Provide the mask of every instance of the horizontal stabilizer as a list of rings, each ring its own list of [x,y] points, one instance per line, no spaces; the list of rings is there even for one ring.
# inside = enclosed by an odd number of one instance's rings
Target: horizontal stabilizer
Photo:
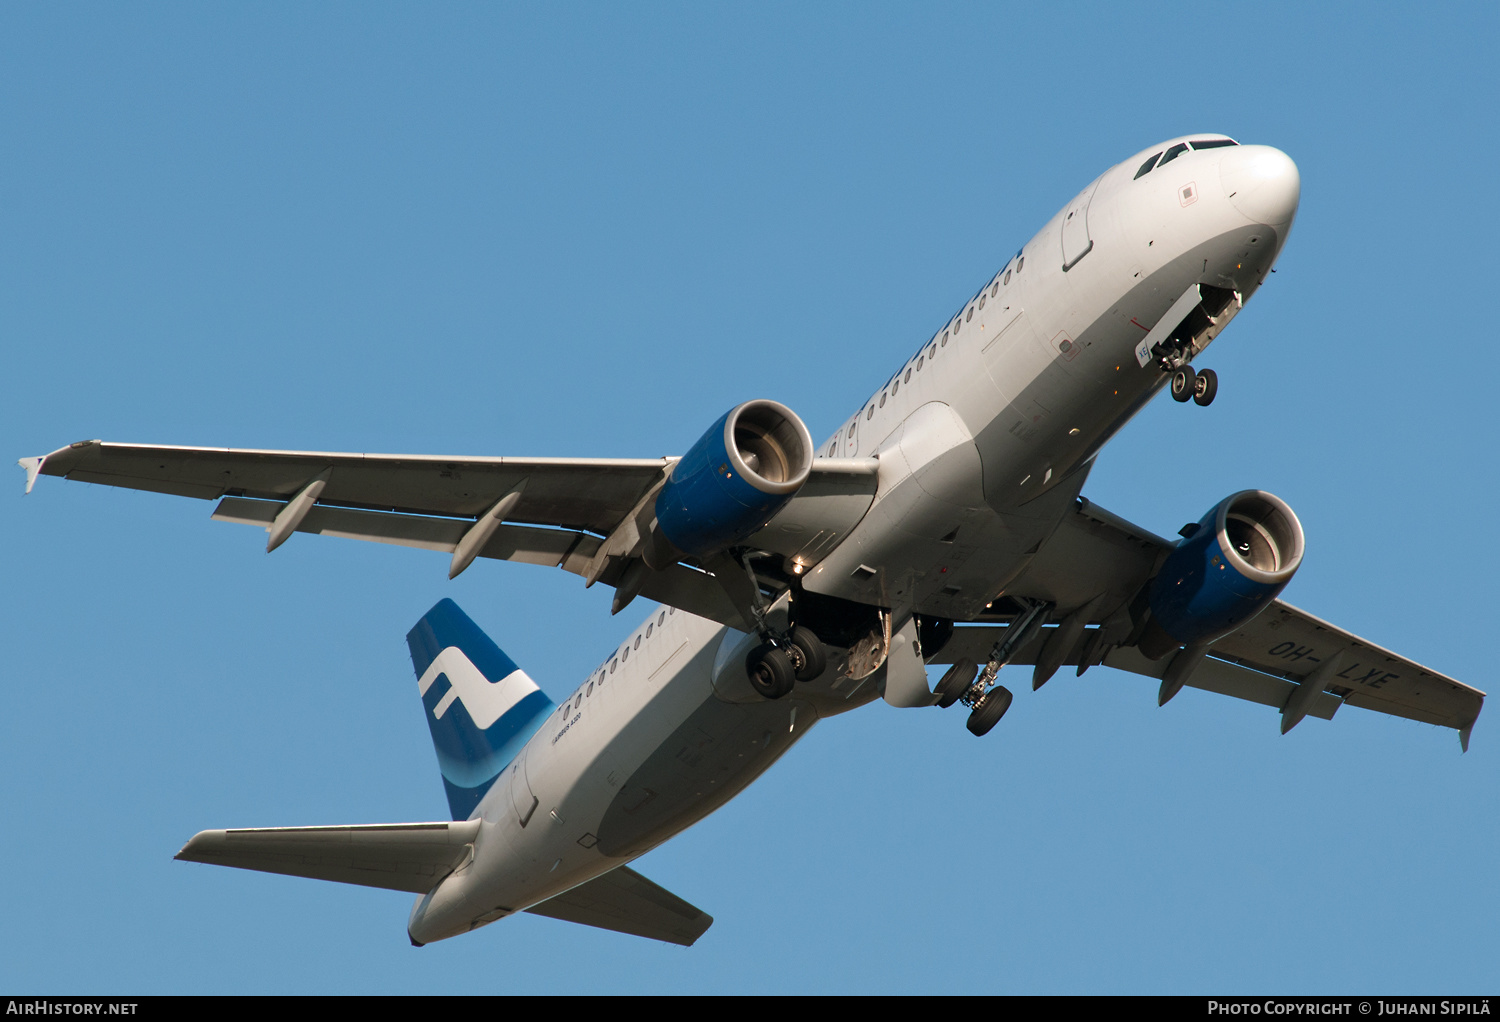
[[[530,913],[690,947],[713,923],[712,917],[627,867],[620,867],[526,910]]]
[[[176,859],[422,894],[429,891],[472,851],[467,847],[478,834],[480,820],[448,822],[218,830],[203,831],[193,837],[176,855]]]

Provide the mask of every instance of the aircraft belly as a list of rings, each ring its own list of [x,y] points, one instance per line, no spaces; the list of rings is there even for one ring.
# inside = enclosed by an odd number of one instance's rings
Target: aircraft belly
[[[796,698],[740,705],[718,698],[712,683],[715,654],[728,630],[715,623],[678,612],[672,619],[675,630],[655,660],[640,655],[586,700],[582,714],[548,722],[529,749],[523,776],[507,771],[506,785],[527,783],[540,803],[524,827],[511,807],[513,795],[498,784],[482,807],[487,827],[472,875],[454,876],[444,898],[483,923],[545,900],[620,865],[707,815],[752,782],[819,719],[814,701]],[[612,690],[613,703],[595,702]]]
[[[606,856],[630,858],[646,851],[717,809],[759,776],[816,722],[818,716],[810,703],[796,698],[739,705],[711,697],[700,703],[630,775],[614,795],[598,825],[599,851]]]

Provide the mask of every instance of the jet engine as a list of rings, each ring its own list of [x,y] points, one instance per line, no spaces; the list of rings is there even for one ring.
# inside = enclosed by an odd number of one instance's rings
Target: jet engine
[[[722,550],[740,541],[766,524],[796,493],[810,476],[814,447],[806,426],[789,408],[772,400],[753,400],[734,407],[709,428],[673,468],[654,505],[659,533],[685,555],[696,556]]]
[[[1173,550],[1149,586],[1150,619],[1137,645],[1149,659],[1159,659],[1177,647],[1209,642],[1227,634],[1255,616],[1278,595],[1299,567],[1304,551],[1304,535],[1299,521],[1286,503],[1265,491],[1247,490],[1232,495],[1215,506],[1195,525],[1184,529],[1185,539]]]

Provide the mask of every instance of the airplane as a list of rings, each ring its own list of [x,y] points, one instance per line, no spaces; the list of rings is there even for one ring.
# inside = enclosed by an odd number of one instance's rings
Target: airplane
[[[1283,735],[1309,716],[1331,720],[1344,704],[1455,729],[1465,752],[1485,694],[1337,627],[1278,598],[1303,561],[1304,531],[1289,505],[1259,488],[1229,494],[1170,540],[1125,520],[1081,495],[1101,448],[1163,389],[1181,404],[1212,405],[1219,379],[1194,363],[1265,282],[1286,242],[1300,202],[1300,172],[1281,150],[1206,132],[1157,143],[1103,172],[1025,243],[820,445],[792,409],[770,399],[747,400],[724,413],[679,458],[601,459],[353,454],[80,442],[22,462],[28,493],[42,475],[217,501],[212,519],[266,529],[268,553],[299,532],[410,546],[448,554],[451,579],[482,557],[552,567],[613,587],[612,614],[642,595],[660,606],[557,704],[449,599],[432,606],[406,637],[452,817],[438,822],[201,831],[176,858],[413,893],[406,932],[415,946],[456,936],[521,911],[690,946],[713,918],[632,870],[628,863],[727,803],[822,720],[880,699],[901,708],[965,706],[969,732],[986,736],[1012,705],[1001,669],[1030,666],[1033,690],[1068,666],[1079,676],[1098,664],[1153,679],[1161,706],[1189,686],[1276,708]],[[947,667],[934,686],[927,668]]]

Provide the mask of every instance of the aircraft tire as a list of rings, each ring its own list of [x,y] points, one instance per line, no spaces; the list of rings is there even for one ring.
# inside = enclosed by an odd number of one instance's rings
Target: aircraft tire
[[[955,704],[966,690],[972,685],[978,671],[978,666],[973,660],[963,659],[954,664],[942,677],[935,689],[937,700],[936,705],[941,708],[948,708]]]
[[[1197,372],[1193,388],[1192,396],[1193,402],[1202,407],[1206,407],[1212,403],[1217,391],[1217,376],[1213,369],[1205,369]]]
[[[1180,403],[1190,400],[1194,395],[1196,376],[1195,372],[1190,365],[1185,365],[1175,370],[1171,378],[1170,387],[1171,394],[1174,400]]]
[[[812,630],[800,625],[793,628],[790,637],[790,642],[798,652],[801,666],[795,670],[795,680],[803,682],[811,681],[822,675],[827,667],[827,655],[825,646]]]
[[[752,687],[764,698],[773,700],[781,698],[790,693],[796,682],[795,670],[790,657],[783,651],[767,643],[757,647],[747,656],[746,667]]]
[[[971,713],[966,723],[968,730],[976,736],[982,736],[988,733],[1004,715],[1010,706],[1014,695],[1003,686],[998,686],[990,692],[980,708]]]

